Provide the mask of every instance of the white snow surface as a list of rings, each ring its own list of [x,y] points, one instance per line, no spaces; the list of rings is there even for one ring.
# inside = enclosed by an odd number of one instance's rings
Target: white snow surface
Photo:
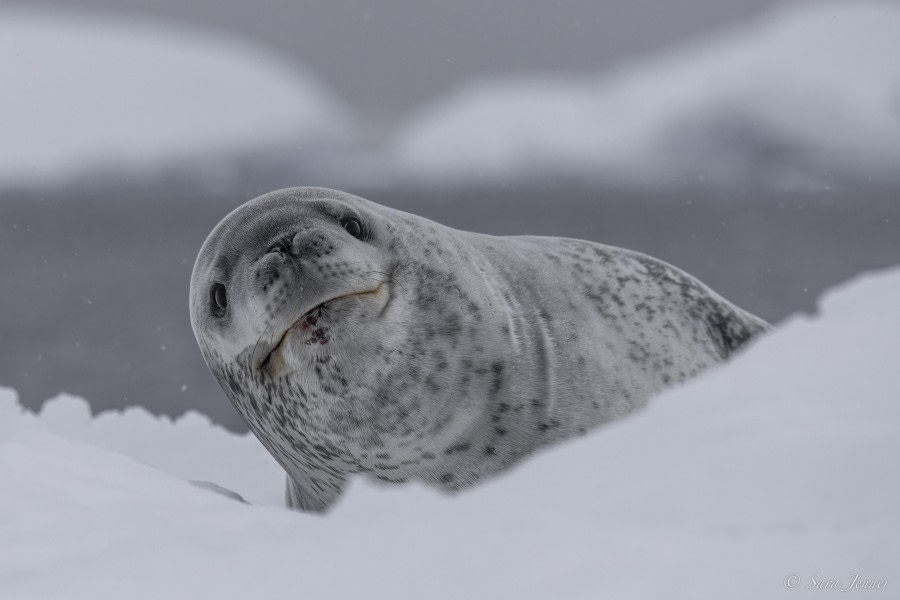
[[[470,84],[413,116],[392,141],[394,169],[399,178],[432,184],[493,184],[557,174],[588,180],[653,186],[702,181],[717,183],[761,182],[781,187],[803,186],[836,180],[897,180],[900,169],[900,3],[859,0],[852,2],[819,2],[793,5],[771,12],[760,20],[675,49],[648,56],[601,75],[580,77],[530,77]]]
[[[110,165],[141,169],[208,152],[244,150],[275,143],[299,146],[344,142],[351,134],[351,122],[346,110],[312,75],[263,49],[223,35],[157,21],[104,17],[88,12],[46,12],[0,6],[0,180],[19,182],[43,181]]]
[[[797,573],[802,587],[827,578],[847,586],[858,572],[863,579],[887,581],[887,589],[853,592],[886,599],[900,583],[900,481],[896,472],[900,450],[900,269],[864,276],[827,295],[817,317],[795,317],[728,364],[660,396],[631,417],[537,455],[507,475],[453,498],[415,485],[382,487],[357,480],[341,503],[324,518],[281,510],[282,471],[251,436],[230,434],[193,412],[174,421],[137,410],[91,416],[85,401],[64,395],[47,403],[38,416],[22,411],[12,390],[0,389],[0,599],[314,598],[691,598],[768,599],[809,595],[808,590],[785,589],[785,578]],[[250,506],[185,483],[187,478],[211,481],[244,495]]]

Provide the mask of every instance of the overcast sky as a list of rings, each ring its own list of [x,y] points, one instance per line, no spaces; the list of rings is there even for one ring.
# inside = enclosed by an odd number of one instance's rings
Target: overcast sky
[[[314,2],[307,0],[35,0],[20,1],[0,0],[7,4],[101,11],[106,14],[149,16],[246,36],[308,67],[356,108],[373,116],[395,117],[473,77],[540,71],[600,71],[629,56],[655,50],[746,19],[761,18],[774,0],[469,0],[428,1],[416,0],[331,0]]]

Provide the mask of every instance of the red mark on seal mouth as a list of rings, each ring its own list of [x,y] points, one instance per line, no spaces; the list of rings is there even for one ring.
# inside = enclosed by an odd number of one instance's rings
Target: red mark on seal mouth
[[[304,332],[315,326],[321,313],[321,309],[323,308],[324,304],[318,306],[312,311],[301,318],[300,327]]]
[[[312,332],[309,339],[305,342],[308,345],[320,344],[323,345],[328,343],[329,339],[326,335],[326,330],[323,328],[318,328]]]
[[[316,326],[321,313],[324,308],[324,304],[322,304],[302,318],[300,322],[300,329],[305,332]],[[328,343],[329,339],[326,335],[326,329],[323,327],[319,327],[311,331],[310,338],[305,341],[306,345],[322,344],[323,345]]]
[[[275,345],[267,354],[259,365],[260,370],[268,367],[272,357],[281,347],[284,341],[290,332],[298,328],[303,331],[306,332],[317,325],[323,309],[328,302],[318,305],[306,313],[286,330]],[[311,334],[321,339],[327,340],[320,343],[327,343],[328,339],[324,337],[325,329],[321,327],[314,330]],[[307,344],[312,343],[307,340]]]
[[[317,327],[320,318],[327,305],[333,301],[352,296],[362,296],[379,293],[385,284],[381,283],[377,288],[367,291],[348,294],[330,299],[316,306],[304,314],[282,334],[278,341],[259,364],[258,369],[264,369],[268,367],[272,357],[280,348],[290,332],[296,329],[309,333],[309,338],[304,342],[308,345],[326,345],[331,341],[327,334],[327,329],[323,327]]]

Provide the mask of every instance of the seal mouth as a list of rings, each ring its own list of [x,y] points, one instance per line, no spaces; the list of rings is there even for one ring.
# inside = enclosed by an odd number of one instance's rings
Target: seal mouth
[[[300,329],[305,330],[315,325],[318,318],[328,305],[338,300],[354,297],[366,296],[379,294],[388,282],[382,282],[376,287],[370,290],[339,295],[318,304],[305,312],[283,332],[277,341],[256,365],[257,370],[266,370],[270,365],[272,357],[279,352],[285,340],[291,332]]]

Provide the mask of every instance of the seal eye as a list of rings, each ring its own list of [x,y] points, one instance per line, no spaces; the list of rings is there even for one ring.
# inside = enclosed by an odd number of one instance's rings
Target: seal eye
[[[362,233],[362,229],[359,221],[353,218],[349,218],[343,222],[343,226],[346,231],[355,238],[359,239]]]
[[[211,287],[210,296],[211,311],[214,317],[220,318],[225,315],[227,307],[227,295],[225,286],[220,283],[216,283]]]

